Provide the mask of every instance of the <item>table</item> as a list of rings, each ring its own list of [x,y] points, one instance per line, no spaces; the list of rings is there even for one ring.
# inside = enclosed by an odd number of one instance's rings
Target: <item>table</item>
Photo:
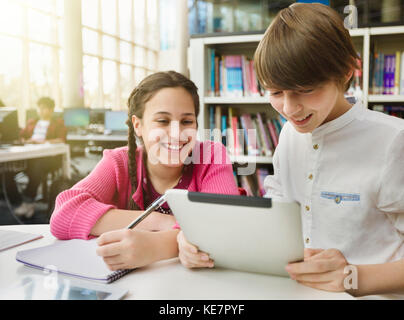
[[[127,135],[107,134],[77,134],[69,133],[67,136],[67,141],[71,147],[72,155],[83,154],[88,154],[92,153],[101,154],[104,149],[112,149],[117,147],[121,147],[127,145],[128,138]]]
[[[38,158],[54,156],[58,155],[62,155],[62,165],[63,173],[65,177],[70,178],[71,175],[70,170],[70,149],[68,145],[63,143],[52,144],[50,143],[45,143],[43,144],[29,144],[21,146],[11,146],[0,150],[0,163],[4,163],[31,159]]]
[[[128,289],[129,292],[124,299],[171,300],[255,300],[284,299],[293,300],[300,299],[341,300],[339,299],[350,300],[355,299],[347,293],[334,293],[322,291],[303,286],[288,278],[242,272],[223,269],[187,269],[180,264],[178,258],[158,262],[136,270],[128,274],[109,285]],[[42,271],[27,267],[15,260],[16,251],[25,250],[50,244],[56,240],[51,234],[48,225],[17,225],[13,226],[0,226],[0,229],[42,234],[44,238],[4,251],[0,253],[0,288],[5,288],[14,283],[24,276],[35,274],[45,275]]]
[[[108,142],[112,142],[110,141],[117,142],[127,142],[128,138],[127,133],[126,135],[122,135],[110,134],[111,135],[103,134],[87,134],[83,135],[77,134],[70,134],[70,132],[67,136],[67,141],[71,142],[72,141],[83,141],[87,142],[91,141]]]

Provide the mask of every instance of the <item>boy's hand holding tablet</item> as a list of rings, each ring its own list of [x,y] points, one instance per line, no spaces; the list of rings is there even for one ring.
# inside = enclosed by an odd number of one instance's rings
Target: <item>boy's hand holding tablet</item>
[[[347,275],[344,271],[348,263],[341,251],[334,249],[316,249],[304,248],[304,261],[302,262],[288,264],[286,269],[291,278],[304,285],[314,288],[329,291],[337,291],[335,292],[345,291],[343,284]]]
[[[190,268],[200,268],[205,267],[214,268],[214,260],[210,259],[208,254],[204,252],[198,250],[198,248],[189,242],[187,240],[181,230],[177,236],[179,252],[179,258],[181,262],[185,267]]]

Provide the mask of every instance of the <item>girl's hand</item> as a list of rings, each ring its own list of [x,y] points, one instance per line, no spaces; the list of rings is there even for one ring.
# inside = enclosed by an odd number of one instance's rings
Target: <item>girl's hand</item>
[[[154,233],[138,229],[134,230],[128,229],[122,229],[104,233],[98,238],[97,243],[99,246],[96,251],[98,255],[102,257],[110,270],[131,269],[147,265],[155,261],[154,254]]]
[[[304,261],[297,263],[291,263],[287,265],[286,269],[291,278],[304,285],[314,288],[327,291],[340,292],[345,291],[344,284],[344,280],[347,275],[343,272],[348,263],[343,254],[338,249],[329,249],[325,250],[321,249],[304,249]]]
[[[207,267],[211,268],[215,266],[213,260],[209,259],[209,255],[206,253],[198,250],[198,248],[187,241],[182,231],[180,231],[177,236],[177,239],[179,251],[179,258],[181,262],[185,267],[190,268],[198,268]]]

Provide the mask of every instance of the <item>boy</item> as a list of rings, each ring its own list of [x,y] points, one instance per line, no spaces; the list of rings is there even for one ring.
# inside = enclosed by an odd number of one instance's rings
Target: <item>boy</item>
[[[274,175],[266,178],[265,185],[269,198],[300,202],[305,251],[304,262],[289,264],[286,268],[292,278],[307,286],[329,291],[346,291],[357,296],[404,291],[404,173],[402,169],[404,158],[404,120],[363,108],[359,100],[352,106],[344,97],[355,69],[357,56],[348,31],[344,28],[342,20],[334,10],[322,4],[294,4],[279,13],[267,30],[255,53],[255,61],[258,78],[269,91],[271,105],[288,120],[281,133],[279,143],[273,158]],[[357,275],[357,288],[345,284],[347,266],[356,271],[353,275]]]
[[[7,182],[7,189],[12,196],[12,202],[21,204],[13,211],[17,216],[31,218],[34,214],[34,201],[37,194],[38,187],[44,175],[45,175],[61,166],[61,160],[59,156],[34,159],[28,160],[26,172],[28,179],[28,184],[24,192],[24,202],[18,190],[14,178],[14,173],[9,173],[6,178]],[[57,119],[53,118],[53,114],[55,105],[54,101],[48,97],[42,97],[37,101],[38,109],[39,119],[29,119],[26,126],[20,133],[21,139],[26,143],[62,143],[66,141],[66,137],[67,131],[64,125],[63,119]]]

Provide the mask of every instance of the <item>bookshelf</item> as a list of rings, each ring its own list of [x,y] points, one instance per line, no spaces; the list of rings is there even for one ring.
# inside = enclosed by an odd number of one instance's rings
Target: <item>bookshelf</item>
[[[214,96],[208,92],[210,77],[208,50],[212,48],[222,55],[245,55],[252,58],[258,44],[264,33],[253,34],[249,33],[244,35],[215,36],[205,37],[198,36],[190,38],[190,45],[188,49],[188,65],[191,79],[195,82],[199,89],[200,99],[200,113],[198,119],[199,127],[198,138],[202,140],[207,138],[202,130],[210,128],[209,115],[209,107],[214,106],[220,106],[225,109],[230,107],[240,113],[245,112],[253,114],[257,112],[262,112],[272,117],[276,112],[269,103],[268,96],[242,96],[238,97]],[[404,26],[393,26],[389,27],[375,27],[352,29],[350,32],[354,45],[362,60],[362,73],[361,80],[362,100],[365,107],[376,104],[400,103],[404,104],[404,94],[392,95],[372,94],[372,88],[369,88],[370,73],[371,51],[372,46],[378,50],[391,53],[397,50],[404,51]],[[272,167],[272,156],[254,156],[242,155],[236,156],[232,155],[231,160],[236,165],[240,163],[254,163],[258,166]]]

